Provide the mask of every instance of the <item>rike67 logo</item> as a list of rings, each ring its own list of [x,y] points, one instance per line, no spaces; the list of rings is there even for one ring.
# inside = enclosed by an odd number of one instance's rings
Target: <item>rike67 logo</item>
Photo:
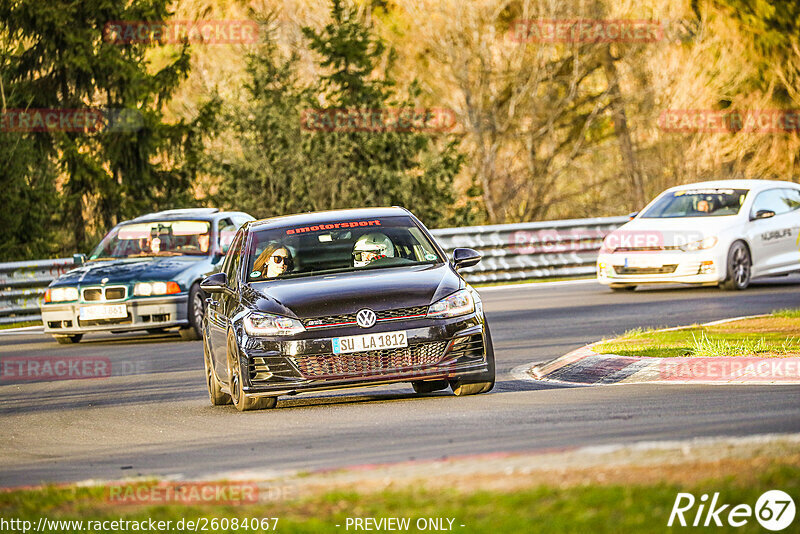
[[[715,492],[709,501],[709,494],[703,494],[698,501],[692,493],[678,493],[668,520],[667,526],[672,528],[673,524],[681,526],[704,527],[714,526],[721,527],[726,524],[733,527],[740,527],[745,525],[754,517],[763,528],[772,531],[782,531],[791,525],[795,519],[796,511],[794,500],[786,492],[779,490],[770,490],[760,496],[753,507],[747,504],[732,505],[721,501],[719,492]]]

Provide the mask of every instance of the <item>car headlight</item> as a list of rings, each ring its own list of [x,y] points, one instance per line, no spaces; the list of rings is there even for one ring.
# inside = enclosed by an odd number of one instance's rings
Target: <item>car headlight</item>
[[[301,322],[293,318],[266,313],[252,312],[243,318],[244,328],[248,335],[255,336],[284,336],[297,334],[306,330]]]
[[[54,288],[50,288],[46,291],[44,301],[45,303],[54,302],[65,302],[78,300],[79,296],[77,287],[58,287]]]
[[[691,242],[684,245],[678,247],[683,251],[693,251],[709,249],[715,246],[718,241],[717,237],[712,236],[701,240]]]
[[[163,281],[159,281],[155,282],[140,282],[135,284],[134,289],[134,296],[147,296],[173,294],[179,293],[181,292],[180,287],[176,282],[172,281],[165,282]]]
[[[428,310],[427,317],[433,317],[440,318],[453,317],[473,313],[475,309],[475,304],[472,295],[468,290],[464,289],[456,292],[451,295],[440,300],[430,306]]]

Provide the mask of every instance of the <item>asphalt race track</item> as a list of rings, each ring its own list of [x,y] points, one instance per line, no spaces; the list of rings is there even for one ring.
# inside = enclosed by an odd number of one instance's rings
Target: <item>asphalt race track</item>
[[[0,385],[0,486],[11,487],[38,483],[120,478],[141,475],[188,477],[264,476],[286,470],[304,470],[507,451],[533,451],[545,448],[700,437],[800,432],[800,386],[727,386],[633,385],[598,387],[560,387],[515,379],[509,371],[522,364],[554,358],[586,343],[636,327],[674,326],[766,312],[787,307],[800,307],[800,277],[761,281],[745,292],[670,287],[617,294],[591,281],[482,289],[497,356],[498,383],[492,393],[458,399],[448,392],[416,397],[408,384],[280,399],[278,409],[240,414],[232,406],[210,407],[204,383],[201,342],[182,342],[177,336],[92,335],[76,346],[62,346],[40,333],[0,334],[0,358],[79,356],[111,363],[112,377],[44,382],[16,381],[5,376]]]

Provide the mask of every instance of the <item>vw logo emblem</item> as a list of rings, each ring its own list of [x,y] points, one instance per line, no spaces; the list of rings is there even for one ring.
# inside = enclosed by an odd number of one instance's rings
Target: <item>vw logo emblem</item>
[[[369,328],[373,326],[376,322],[376,314],[371,309],[365,308],[358,311],[356,316],[356,320],[358,325],[363,328]]]

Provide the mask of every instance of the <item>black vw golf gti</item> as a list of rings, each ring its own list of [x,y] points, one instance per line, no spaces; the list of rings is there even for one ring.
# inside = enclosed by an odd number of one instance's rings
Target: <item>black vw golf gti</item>
[[[451,261],[418,219],[405,209],[395,207],[334,211],[294,215],[246,223],[237,233],[220,271],[206,278],[200,286],[209,296],[203,329],[206,376],[212,405],[234,404],[240,411],[275,407],[278,396],[332,389],[410,381],[417,394],[451,388],[457,396],[487,392],[494,386],[495,368],[491,338],[479,295],[456,271],[480,262],[480,254],[470,249],[455,249]]]

